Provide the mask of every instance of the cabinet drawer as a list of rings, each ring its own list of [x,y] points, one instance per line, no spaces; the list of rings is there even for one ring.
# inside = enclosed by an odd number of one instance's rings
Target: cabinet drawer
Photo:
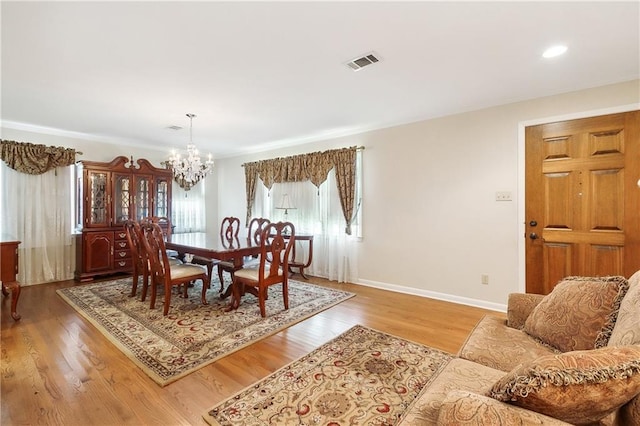
[[[130,250],[126,249],[124,250],[116,250],[114,254],[114,257],[116,261],[130,258],[131,256]]]
[[[117,270],[130,270],[132,267],[132,260],[131,258],[127,258],[121,259],[116,258],[114,262],[114,269]]]
[[[115,250],[125,250],[129,249],[129,245],[127,240],[116,240],[115,243]]]
[[[122,240],[127,241],[126,232],[123,230],[119,230],[114,232],[116,241]]]

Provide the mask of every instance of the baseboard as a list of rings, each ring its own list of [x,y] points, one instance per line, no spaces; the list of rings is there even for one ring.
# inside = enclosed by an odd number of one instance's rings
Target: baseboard
[[[368,280],[359,280],[354,284],[362,285],[374,288],[386,290],[444,301],[471,306],[500,312],[507,312],[507,304],[499,304],[465,297],[425,290],[391,284]]]

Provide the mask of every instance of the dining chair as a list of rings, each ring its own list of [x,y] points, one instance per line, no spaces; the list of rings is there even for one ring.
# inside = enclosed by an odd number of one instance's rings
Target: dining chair
[[[160,216],[151,216],[144,219],[159,225],[165,238],[166,239],[172,235],[174,226],[172,225],[171,221],[168,217]],[[178,252],[174,250],[167,250],[168,257],[178,258]]]
[[[199,279],[202,280],[202,291],[201,300],[203,304],[207,305],[206,296],[206,292],[210,285],[210,276],[207,274],[206,269],[198,265],[188,264],[179,264],[171,265],[168,258],[162,230],[158,224],[148,222],[140,225],[142,233],[142,240],[148,260],[149,260],[151,284],[151,295],[150,308],[154,310],[158,286],[164,286],[164,300],[163,315],[167,315],[169,310],[171,297],[171,290],[173,286],[184,285],[183,297],[187,297],[188,283]]]
[[[128,220],[123,223],[131,255],[132,261],[132,287],[130,297],[136,296],[139,277],[141,273],[143,276],[143,288],[148,287],[148,275],[149,269],[147,265],[147,261],[144,249],[140,238],[141,232],[139,224],[136,221]]]
[[[221,221],[220,233],[220,237],[222,245],[233,246],[238,240],[238,235],[240,227],[240,219],[236,217],[226,217]],[[233,261],[220,261],[218,264],[218,275],[221,286],[220,292],[224,292],[224,287],[223,272],[228,272],[231,277],[231,282],[233,282],[233,275],[236,269],[240,269],[235,267]]]
[[[132,274],[133,282],[130,297],[136,296],[139,276],[142,272],[143,277],[142,284],[141,301],[145,302],[148,289],[149,279],[149,273],[150,269],[149,260],[142,242],[142,232],[140,224],[155,220],[153,218],[146,218],[139,223],[128,219],[124,224],[125,231],[127,235],[128,244],[131,250],[132,262]],[[171,266],[184,263],[176,257],[171,256],[171,250],[167,250],[168,259]]]
[[[291,249],[295,241],[295,226],[290,222],[269,223],[262,232],[260,244],[261,245],[259,266],[255,268],[243,268],[235,271],[233,282],[233,297],[232,306],[237,307],[244,292],[246,285],[255,288],[258,299],[262,318],[266,316],[265,302],[268,297],[268,287],[277,284],[282,284],[282,288],[284,308],[288,310],[288,265]]]

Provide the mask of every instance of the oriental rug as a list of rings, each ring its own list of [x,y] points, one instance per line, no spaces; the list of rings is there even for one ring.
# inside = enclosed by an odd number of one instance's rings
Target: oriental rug
[[[235,425],[254,426],[277,425],[396,425],[403,417],[405,412],[436,373],[452,358],[450,354],[374,330],[360,325],[356,325],[331,341],[213,407],[202,416],[211,425]]]
[[[162,315],[163,293],[160,289],[155,309],[149,309],[149,298],[143,303],[139,297],[129,297],[132,281],[132,277],[60,289],[56,292],[114,344],[159,385],[164,386],[196,370],[229,354],[305,319],[353,296],[355,294],[296,281],[289,280],[289,309],[284,311],[281,285],[270,286],[266,307],[268,316],[261,318],[257,298],[251,295],[244,296],[238,310],[225,312],[229,300],[220,300],[218,294],[219,283],[216,277],[212,279],[212,284],[207,296],[208,306],[201,303],[201,280],[188,290],[189,297],[185,299],[174,292],[171,299],[171,306],[167,317]]]

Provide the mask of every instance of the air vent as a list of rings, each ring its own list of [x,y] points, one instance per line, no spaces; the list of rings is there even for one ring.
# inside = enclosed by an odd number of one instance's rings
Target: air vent
[[[348,62],[347,65],[354,71],[358,71],[365,67],[376,63],[380,61],[380,57],[373,53],[369,53],[361,57],[356,58]]]
[[[171,125],[173,126],[168,126],[167,129],[170,129],[175,131],[180,130],[184,127],[182,127],[177,125]]]

